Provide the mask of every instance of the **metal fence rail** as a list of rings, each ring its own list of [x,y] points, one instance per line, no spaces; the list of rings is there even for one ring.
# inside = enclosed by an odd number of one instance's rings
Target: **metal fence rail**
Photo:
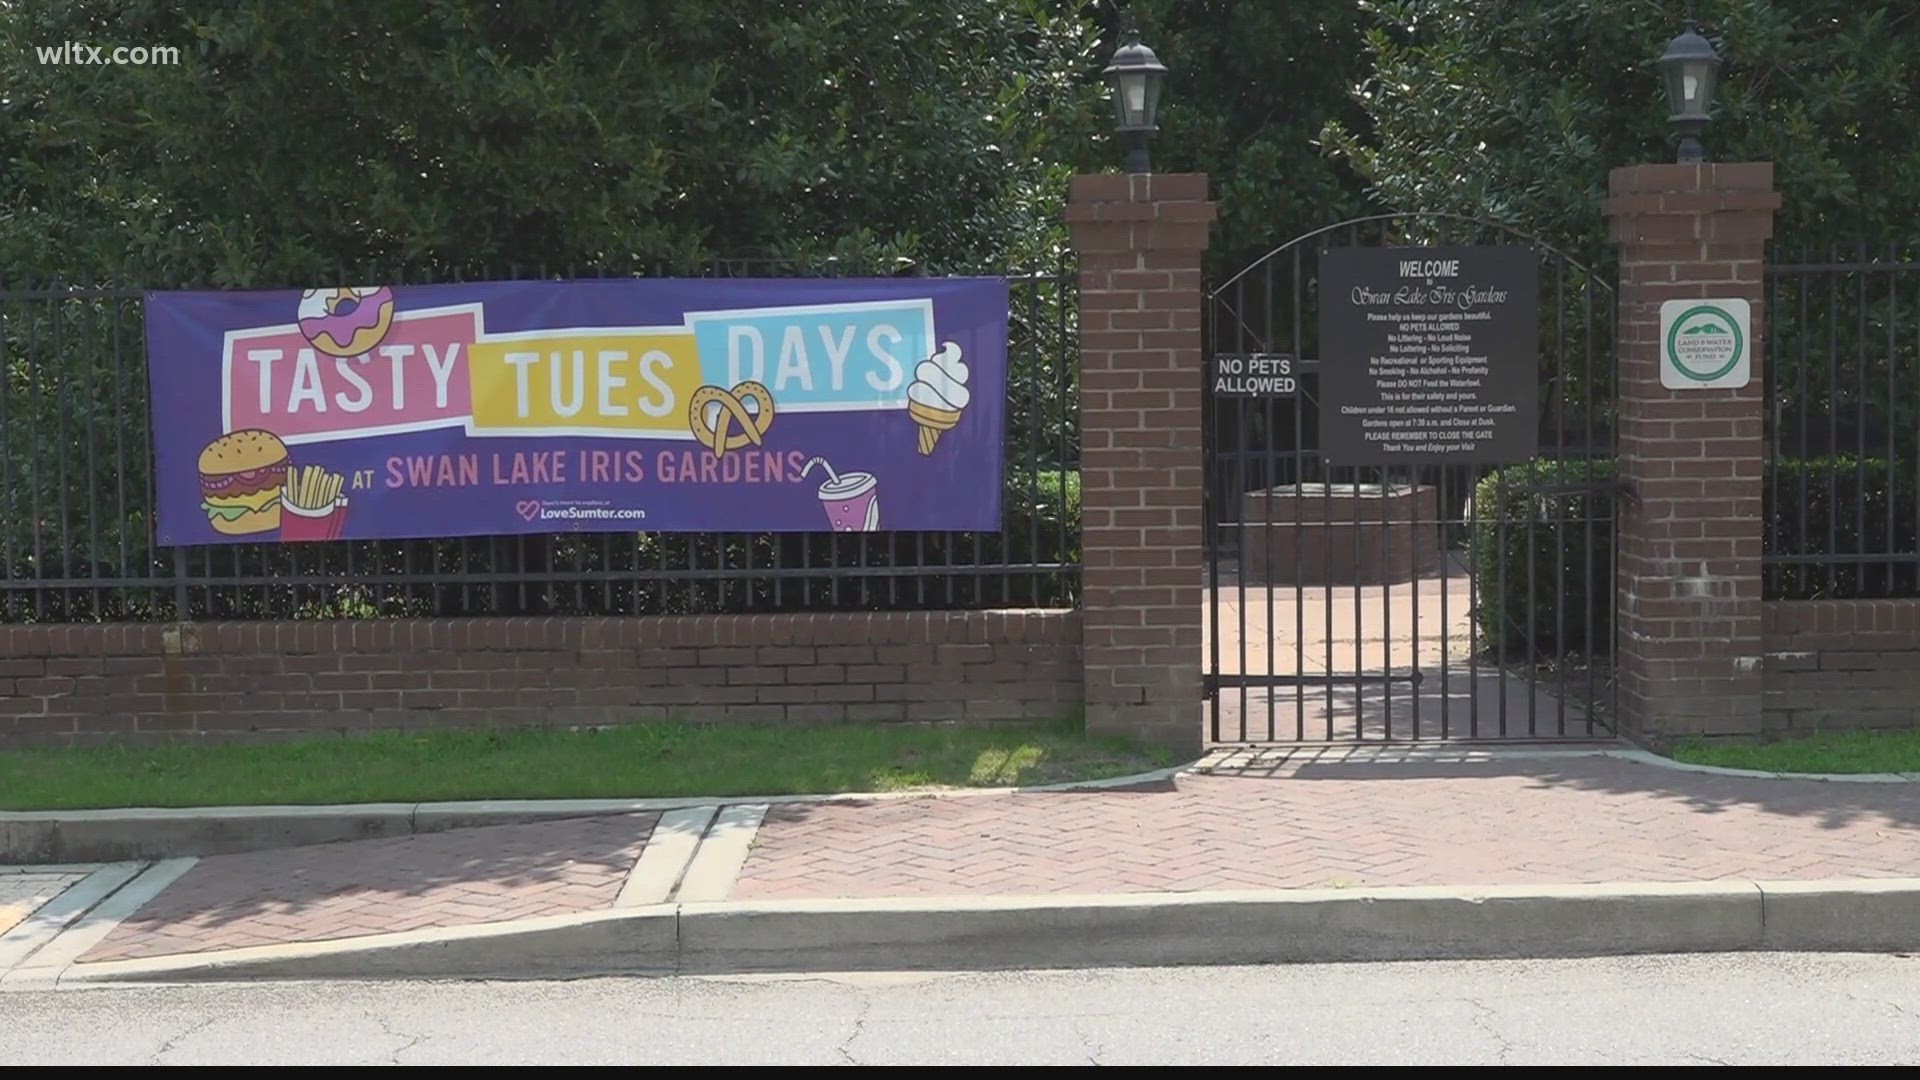
[[[1858,246],[1780,251],[1767,268],[1768,349],[1765,378],[1768,460],[1764,492],[1767,527],[1764,546],[1765,595],[1770,599],[1920,597],[1920,395],[1920,252],[1910,245]]]
[[[0,290],[0,622],[603,614],[636,615],[744,612],[1072,606],[1079,583],[1078,369],[1073,269],[1066,261],[1044,271],[1012,274],[1006,459],[1001,533],[753,534],[568,533],[529,536],[172,548],[154,544],[154,494],[140,289],[53,287]],[[721,260],[685,267],[652,266],[644,276],[859,276],[858,265],[799,266],[762,260]],[[569,276],[508,270],[496,275],[378,274],[396,283]]]

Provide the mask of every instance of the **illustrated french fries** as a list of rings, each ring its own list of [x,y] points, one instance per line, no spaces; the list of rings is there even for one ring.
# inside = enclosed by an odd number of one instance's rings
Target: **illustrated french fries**
[[[322,510],[333,506],[338,502],[344,483],[344,474],[330,474],[321,466],[306,466],[289,472],[283,484],[283,498],[289,505],[304,510]]]

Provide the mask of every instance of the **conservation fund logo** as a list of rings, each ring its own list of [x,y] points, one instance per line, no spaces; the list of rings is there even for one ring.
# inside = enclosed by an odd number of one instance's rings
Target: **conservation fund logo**
[[[1751,336],[1751,304],[1741,299],[1677,300],[1665,302],[1661,308],[1662,386],[1673,390],[1745,387],[1751,380],[1750,340]]]

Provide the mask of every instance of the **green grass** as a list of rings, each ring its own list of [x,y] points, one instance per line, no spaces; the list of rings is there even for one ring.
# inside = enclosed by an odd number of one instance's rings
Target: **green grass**
[[[735,796],[1023,785],[1119,776],[1172,764],[1170,756],[1115,740],[1087,738],[1076,720],[1053,724],[971,728],[917,725],[778,727],[653,724],[594,731],[423,732],[265,744],[40,749],[0,752],[0,810],[608,797]]]
[[[1776,772],[1845,773],[1920,772],[1920,731],[1893,732],[1841,732],[1761,744],[1684,743],[1676,748],[1673,756],[1681,762]]]

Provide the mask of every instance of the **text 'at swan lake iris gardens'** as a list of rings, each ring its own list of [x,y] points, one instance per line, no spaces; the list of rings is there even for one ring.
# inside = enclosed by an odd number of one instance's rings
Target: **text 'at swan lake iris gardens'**
[[[150,293],[145,303],[162,544],[461,536],[582,530],[760,532],[999,529],[1009,294],[1003,279],[641,280],[328,287],[303,291]]]

